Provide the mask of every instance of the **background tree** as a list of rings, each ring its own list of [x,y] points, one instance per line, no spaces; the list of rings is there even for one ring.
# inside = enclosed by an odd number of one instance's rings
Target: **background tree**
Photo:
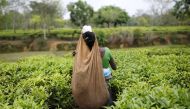
[[[5,0],[1,0],[0,3],[0,15],[4,14],[3,13],[4,8],[7,4],[7,1]]]
[[[119,25],[126,24],[127,23],[130,17],[129,18],[128,13],[123,10],[122,9],[117,19],[116,18],[116,22],[114,22],[114,26],[117,26],[117,24],[121,24]]]
[[[78,1],[74,3],[69,3],[71,4],[67,5],[67,8],[70,13],[70,18],[73,23],[78,26],[82,26],[88,23],[89,23],[90,20],[93,16],[93,12],[94,14],[93,8],[84,1],[78,0],[80,1]]]
[[[172,7],[174,2],[171,0],[144,0],[151,4],[148,14],[151,16],[151,25],[156,26],[165,24],[162,22],[164,22],[163,19],[168,12]]]
[[[136,18],[137,21],[137,25],[140,26],[149,26],[148,19],[143,16],[140,16]]]
[[[42,0],[42,2],[32,1],[31,0],[30,6],[32,9],[31,13],[34,15],[36,15],[40,16],[41,22],[43,26],[44,39],[46,39],[46,32],[47,28],[49,30],[52,23],[54,19],[60,17],[58,18],[62,17],[62,10],[59,5],[59,0]]]
[[[183,20],[184,21],[181,21],[175,17],[172,13],[172,9],[167,10],[164,14],[163,12],[163,15],[156,17],[158,15],[150,14],[151,13],[147,14],[147,12],[143,12],[142,10],[138,10],[136,14],[130,18],[129,22],[128,20],[128,25],[131,26],[171,26],[176,25],[187,24],[187,21]]]
[[[0,21],[0,25],[1,29],[6,29],[7,30],[11,28],[12,28],[12,19],[11,21],[12,17],[11,12],[7,13],[6,13],[1,17]]]
[[[173,10],[171,9],[169,10],[166,12],[164,12],[166,13],[162,15],[161,18],[162,19],[161,26],[169,25],[170,26],[179,25],[181,21],[176,18],[173,14]]]
[[[171,0],[147,0],[147,2],[151,3],[151,7],[150,7],[152,14],[157,15],[162,15],[170,9],[171,9],[173,1]]]
[[[54,19],[54,26],[58,28],[60,28],[64,27],[64,23],[65,23],[63,19],[61,18],[58,18]]]
[[[118,7],[112,6],[105,6],[107,7],[103,7],[98,10],[95,20],[96,20],[96,23],[101,24],[106,23],[109,28],[112,23],[114,26],[118,26],[116,25],[119,24],[126,23],[128,21],[129,17],[127,13],[125,11]]]
[[[177,18],[182,19],[189,18],[190,16],[190,0],[173,0],[175,1],[174,12],[174,16],[175,14]]]
[[[135,24],[135,26],[150,26],[152,22],[151,19],[152,21],[152,16],[148,14],[142,10],[137,10],[137,11],[134,16],[132,16],[128,24],[128,25]]]
[[[22,15],[22,24],[21,22],[22,25],[20,27],[21,29],[26,30],[30,28],[30,20],[32,16],[30,12],[30,9],[29,4],[25,4],[23,7],[23,9],[21,13]]]
[[[40,27],[40,25],[41,19],[39,15],[32,15],[31,20],[30,18],[30,23],[31,27],[35,30]]]
[[[20,14],[24,11],[22,10],[26,10],[23,8],[26,8],[27,2],[28,1],[22,0],[7,0],[7,4],[6,8],[5,13],[9,13],[10,12],[12,19],[11,17],[12,21],[12,28],[15,33],[16,33],[16,30],[20,24],[19,22],[21,19],[19,18],[21,18]]]
[[[4,11],[4,7],[7,5],[7,1],[5,0],[1,0],[0,3],[0,29],[4,28],[3,27],[3,25],[2,27],[4,19],[3,16],[4,12],[2,11]]]

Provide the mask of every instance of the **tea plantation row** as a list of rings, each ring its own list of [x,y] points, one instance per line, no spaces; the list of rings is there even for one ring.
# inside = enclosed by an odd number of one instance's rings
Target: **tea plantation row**
[[[167,47],[169,48],[161,48],[131,49],[127,50],[114,51],[114,57],[116,58],[118,65],[118,70],[113,73],[114,77],[111,82],[113,87],[118,90],[119,94],[118,95],[118,99],[115,103],[115,109],[155,109],[159,108],[166,109],[189,109],[190,107],[190,67],[190,48],[173,48]]]
[[[64,58],[52,56],[38,56],[34,57],[23,59],[15,63],[1,63],[0,66],[0,72],[1,70],[0,77],[0,107],[1,109],[12,108],[38,109],[47,108],[63,108],[67,109],[72,107],[73,105],[73,100],[71,94],[71,78],[70,74],[71,72],[72,61],[71,57],[64,57]]]
[[[134,34],[135,37],[142,37],[146,36],[146,32],[147,33],[153,34],[151,33],[157,34],[163,36],[163,34],[185,34],[189,34],[190,30],[190,27],[188,26],[162,26],[144,27],[132,27],[128,26],[130,27],[126,27],[108,28],[95,28],[93,29],[97,36],[104,37],[107,39],[108,37],[113,36],[118,36],[118,38],[121,33],[129,33]],[[37,30],[26,30],[28,31],[22,30],[17,30],[16,33],[12,30],[1,30],[0,33],[0,39],[4,40],[21,40],[19,39],[25,40],[29,38],[32,38],[43,37],[43,30],[39,30],[41,29]],[[60,39],[69,38],[77,38],[80,36],[81,30],[80,28],[72,29],[74,28],[59,28],[61,29],[56,29],[50,30],[47,34],[47,38],[56,38]]]
[[[115,101],[115,106],[108,107],[106,108],[125,109],[137,109],[160,108],[164,109],[168,108],[181,109],[186,109],[190,108],[190,82],[190,47],[179,47],[166,47],[160,48],[156,47],[152,48],[137,48],[117,50],[112,50],[113,56],[117,63],[117,70],[113,72],[113,77],[111,81],[110,81],[112,89],[114,89],[117,94],[117,101]],[[75,108],[75,104],[72,97],[71,90],[71,80],[73,57],[67,55],[63,57],[51,56],[38,56],[22,59],[15,63],[0,62],[0,108],[4,109],[25,108],[29,109],[30,108],[36,109],[49,108],[59,108],[70,109]]]

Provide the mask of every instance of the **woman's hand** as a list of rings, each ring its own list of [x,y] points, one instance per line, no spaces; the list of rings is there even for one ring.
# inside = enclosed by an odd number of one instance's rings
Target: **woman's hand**
[[[75,49],[72,53],[73,56],[75,56],[77,52],[76,51]]]

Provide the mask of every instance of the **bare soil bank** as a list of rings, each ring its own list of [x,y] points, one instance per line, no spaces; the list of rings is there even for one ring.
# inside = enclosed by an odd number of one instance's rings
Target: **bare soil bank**
[[[9,52],[13,52],[32,51],[51,51],[70,50],[74,50],[76,46],[78,38],[75,38],[71,40],[65,39],[50,38],[45,40],[43,37],[39,37],[35,38],[30,38],[19,40],[6,40],[1,39],[0,42],[0,52],[2,53]],[[161,45],[180,44],[190,44],[190,34],[186,34],[166,34],[161,36],[159,35],[146,35],[142,37],[135,37],[132,35],[127,34],[120,36],[114,36],[114,35],[106,39],[103,40],[105,40],[104,45],[109,47],[112,48],[117,48],[136,47],[146,46]]]

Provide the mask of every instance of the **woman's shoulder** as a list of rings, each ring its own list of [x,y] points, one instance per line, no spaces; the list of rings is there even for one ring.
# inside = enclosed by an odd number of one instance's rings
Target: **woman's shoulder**
[[[111,52],[109,51],[111,50],[107,47],[105,47],[105,51]]]
[[[100,49],[100,52],[110,52],[110,49],[107,47],[100,47],[99,51]]]

